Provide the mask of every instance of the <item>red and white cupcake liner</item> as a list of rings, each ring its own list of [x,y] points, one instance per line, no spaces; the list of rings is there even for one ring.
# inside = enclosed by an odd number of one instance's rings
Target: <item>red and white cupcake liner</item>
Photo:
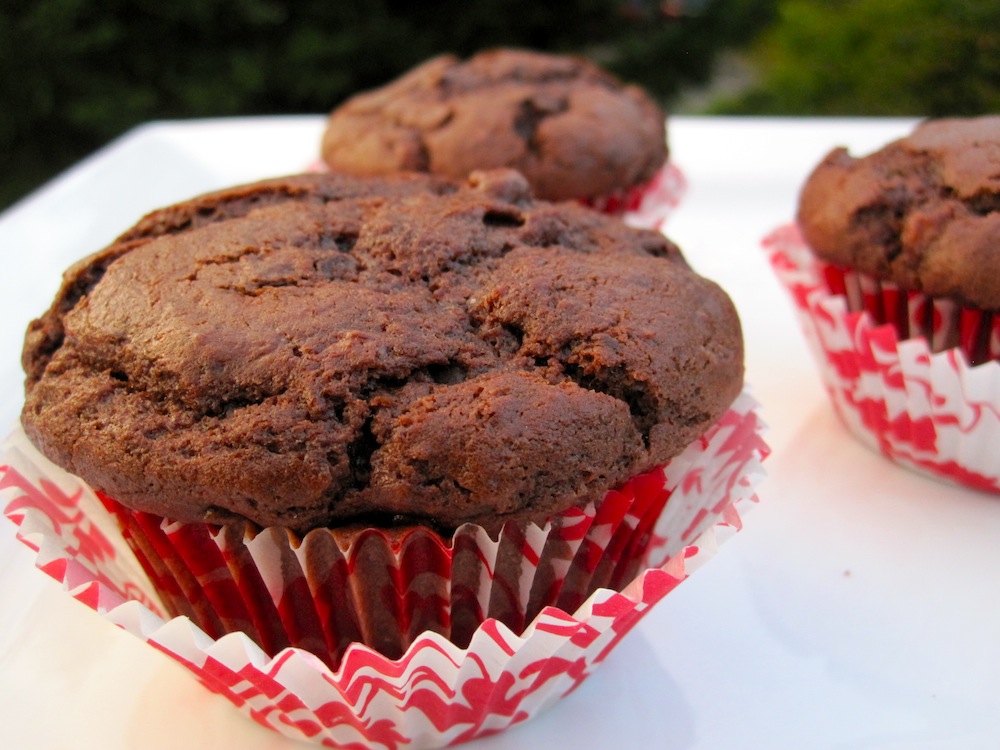
[[[394,660],[359,642],[347,647],[335,670],[305,648],[285,647],[270,657],[243,631],[212,637],[185,616],[167,618],[161,599],[121,537],[115,517],[85,484],[46,461],[19,430],[6,442],[0,487],[8,517],[19,526],[18,537],[37,552],[37,567],[63,583],[68,592],[116,624],[187,666],[206,687],[228,697],[245,715],[287,736],[331,746],[402,748],[437,747],[491,734],[531,717],[578,686],[643,615],[717,548],[716,528],[740,528],[736,504],[751,500],[767,450],[755,401],[745,392],[710,431],[653,476],[636,480],[658,488],[638,493],[651,498],[663,495],[666,504],[656,518],[638,513],[638,524],[649,523],[645,533],[616,536],[598,513],[587,528],[603,530],[578,545],[577,556],[604,534],[603,549],[643,540],[642,571],[618,590],[601,587],[568,610],[548,605],[533,612],[534,580],[557,586],[557,580],[538,577],[539,563],[546,555],[533,529],[514,544],[480,538],[469,540],[486,560],[475,569],[481,581],[467,584],[464,594],[488,614],[496,580],[512,580],[501,570],[505,564],[519,570],[517,591],[503,590],[506,604],[526,620],[522,633],[489,616],[470,631],[468,646],[461,647],[434,630],[413,632],[413,618],[443,606],[438,583],[429,584],[430,597],[397,590],[387,607],[389,631],[411,631],[406,652]],[[244,552],[259,556],[252,569],[268,571],[297,559],[304,545],[289,545],[271,530],[257,535]],[[387,548],[376,532],[355,539],[373,539],[379,555],[391,554],[382,567],[387,576],[399,576],[411,545],[422,554],[428,549],[424,539]],[[183,562],[204,593],[219,571],[217,558],[211,554]],[[612,581],[626,551],[609,558],[595,550],[591,572]],[[278,593],[277,620],[309,621],[291,613],[305,600],[294,593]],[[267,588],[290,580],[264,572],[257,583],[221,579],[217,599],[229,602],[228,587],[239,583]],[[276,613],[248,613],[247,627],[256,627]],[[216,556],[230,548],[220,533],[221,546],[213,541]],[[348,587],[371,586],[371,582],[351,580],[348,566]],[[230,626],[247,612],[216,611],[234,619]],[[177,531],[167,522],[158,528],[166,536]],[[602,505],[633,504],[613,498]],[[567,574],[580,566],[563,562]],[[199,543],[194,549],[201,552],[212,549]],[[634,523],[618,512],[622,524]]]
[[[495,540],[481,527],[467,523],[447,537],[421,525],[402,529],[315,529],[301,538],[283,528],[221,527],[200,523],[175,523],[147,513],[133,511],[98,493],[98,497],[117,521],[170,615],[186,615],[212,638],[242,630],[271,655],[290,645],[308,650],[335,668],[348,645],[361,642],[392,658],[399,658],[416,637],[433,630],[459,646],[467,646],[477,626],[492,618],[519,634],[546,605],[573,612],[598,588],[620,589],[635,577],[667,498],[662,469],[634,477],[599,503],[562,512],[544,525],[505,524]]]
[[[775,272],[792,297],[834,407],[851,434],[899,464],[940,479],[1000,495],[1000,464],[996,450],[1000,437],[1000,322],[991,312],[961,307],[952,301],[899,290],[896,286],[819,261],[805,243],[797,226],[791,223],[772,232],[763,242]]]
[[[585,200],[580,202],[604,213],[621,216],[626,223],[634,227],[662,231],[667,220],[679,204],[687,189],[687,179],[677,166],[668,161],[646,182],[607,196]]]
[[[846,297],[849,312],[867,312],[874,325],[891,325],[900,340],[919,337],[925,338],[933,354],[955,348],[961,350],[969,364],[974,366],[1000,358],[1000,315],[993,312],[964,306],[952,299],[931,297],[919,291],[901,289],[895,284],[857,271],[817,260],[818,271],[829,293]]]

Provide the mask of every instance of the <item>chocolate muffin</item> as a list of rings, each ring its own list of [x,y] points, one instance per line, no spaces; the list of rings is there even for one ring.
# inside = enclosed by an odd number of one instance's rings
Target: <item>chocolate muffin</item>
[[[533,201],[521,175],[503,171],[477,174],[460,186],[431,177],[395,176],[372,180],[335,175],[298,176],[216,193],[149,215],[109,247],[71,268],[52,308],[29,328],[23,355],[28,394],[21,418],[28,435],[52,460],[128,507],[181,521],[219,523],[242,519],[303,532],[315,527],[356,523],[425,523],[450,530],[468,521],[494,528],[508,518],[540,518],[598,497],[632,475],[667,461],[711,425],[739,393],[742,382],[742,344],[737,316],[725,293],[690,270],[677,248],[659,234],[631,229],[582,207]]]
[[[930,296],[953,298],[961,303],[987,310],[1000,310],[1000,235],[1000,116],[929,121],[918,126],[913,133],[863,158],[852,158],[843,147],[832,151],[812,173],[801,191],[798,219],[804,238],[817,255],[827,261]]]
[[[212,638],[240,631],[272,656],[290,645],[312,652],[333,669],[359,643],[395,660],[428,632],[464,648],[490,619],[519,634],[549,606],[574,614],[600,588],[622,591],[652,556],[674,554],[732,503],[751,459],[761,454],[755,419],[745,403],[729,408],[741,390],[743,370],[739,320],[726,294],[688,268],[679,250],[659,233],[637,230],[581,206],[533,201],[525,178],[511,170],[474,173],[463,185],[426,174],[366,178],[327,173],[289,177],[213,193],[151,214],[105,249],[69,269],[54,304],[28,331],[22,360],[27,374],[23,431],[52,461],[89,484],[115,519],[168,614],[187,616]],[[688,469],[699,477],[678,514],[664,513],[673,488],[686,481]],[[683,450],[677,470],[664,465]]]
[[[475,169],[509,167],[519,170],[528,180],[536,196],[545,199],[601,199],[647,183],[667,161],[665,115],[647,94],[635,86],[626,85],[582,58],[500,48],[480,53],[464,61],[451,56],[440,56],[426,62],[382,88],[354,96],[331,113],[322,143],[322,157],[331,170],[370,175],[417,170],[463,179]]]
[[[862,158],[851,157],[843,147],[833,150],[814,170],[802,188],[796,225],[781,228],[765,240],[775,271],[789,289],[814,352],[827,391],[842,422],[853,435],[894,462],[949,482],[1000,495],[1000,471],[994,446],[1000,437],[1000,313],[1000,116],[923,121],[909,134]]]

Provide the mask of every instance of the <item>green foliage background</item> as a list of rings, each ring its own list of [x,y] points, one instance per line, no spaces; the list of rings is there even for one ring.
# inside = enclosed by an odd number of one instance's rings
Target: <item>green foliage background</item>
[[[1000,111],[1000,0],[781,0],[776,21],[753,45],[748,57],[762,75],[758,85],[744,95],[716,103],[713,108],[716,112],[832,115],[900,115],[927,116],[974,115]]]

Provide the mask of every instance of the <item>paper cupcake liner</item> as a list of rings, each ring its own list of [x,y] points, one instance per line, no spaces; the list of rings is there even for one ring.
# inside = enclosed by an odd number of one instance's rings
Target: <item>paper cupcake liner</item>
[[[372,528],[348,530],[317,529],[300,538],[283,528],[221,527],[200,523],[176,523],[151,514],[132,511],[98,493],[106,508],[117,517],[124,536],[158,592],[169,614],[188,616],[212,638],[241,630],[271,655],[290,645],[308,650],[335,668],[349,644],[364,643],[390,658],[398,658],[422,632],[436,631],[458,646],[467,646],[477,626],[490,617],[519,634],[546,605],[573,612],[597,588],[619,589],[634,578],[652,538],[652,527],[669,497],[662,469],[636,476],[598,503],[560,513],[543,526],[507,524],[493,540],[483,528],[468,523],[446,537],[424,526],[389,531]]]
[[[634,227],[660,231],[687,191],[687,181],[682,171],[675,165],[668,161],[647,182],[604,196],[580,200],[581,203],[604,213],[622,217],[627,224]],[[321,160],[316,160],[306,167],[306,172],[327,172],[329,167]]]
[[[437,747],[491,734],[531,717],[579,685],[647,611],[686,577],[694,564],[715,552],[717,528],[740,528],[736,504],[751,500],[767,450],[754,400],[745,392],[710,431],[667,465],[657,482],[670,497],[655,520],[642,516],[649,530],[640,573],[618,591],[600,587],[571,611],[552,606],[541,607],[520,634],[492,617],[472,629],[468,645],[462,648],[434,630],[420,632],[397,660],[357,642],[348,647],[335,671],[303,648],[283,648],[270,658],[244,631],[213,638],[185,617],[167,618],[164,605],[119,534],[114,516],[83,483],[44,460],[19,431],[6,441],[0,486],[8,516],[19,526],[18,537],[38,552],[37,566],[64,584],[68,592],[116,624],[187,666],[209,689],[227,696],[245,715],[287,736],[332,746],[391,748]],[[266,551],[299,556],[301,551],[263,535]],[[638,535],[625,540],[616,561],[604,564],[610,581]],[[492,562],[477,569],[488,579],[502,564],[502,541]],[[470,596],[485,602],[489,580],[467,584]],[[525,618],[529,616],[533,587],[525,583],[514,598],[525,602]],[[522,562],[543,557],[526,537],[520,553]],[[247,622],[259,624],[261,614],[249,611]],[[373,534],[379,554],[385,553],[380,534]],[[265,578],[247,587],[274,585]],[[218,561],[200,560],[208,571]],[[601,526],[601,508],[591,526]],[[206,572],[189,560],[185,567]],[[401,630],[404,618],[391,619]],[[198,582],[204,590],[211,576]],[[407,558],[400,544],[398,559]]]
[[[1000,314],[963,305],[952,299],[931,297],[918,291],[900,289],[897,285],[854,270],[817,260],[818,273],[829,293],[844,296],[847,302],[847,309],[852,312],[867,312],[874,325],[892,325],[899,340],[920,337],[926,339],[930,350],[935,353],[957,348],[963,352],[967,362],[974,366],[1000,358]]]
[[[995,316],[917,294],[902,294],[890,284],[879,284],[859,274],[847,273],[817,260],[794,224],[773,231],[763,242],[777,276],[790,292],[836,412],[852,434],[897,463],[933,477],[1000,495],[1000,465],[995,447],[1000,441],[1000,364],[996,356],[1000,334]]]
[[[668,161],[645,183],[605,196],[580,201],[584,204],[604,213],[622,216],[624,221],[631,226],[647,229],[661,230],[669,217],[680,202],[687,189],[687,182],[685,176],[677,166]]]

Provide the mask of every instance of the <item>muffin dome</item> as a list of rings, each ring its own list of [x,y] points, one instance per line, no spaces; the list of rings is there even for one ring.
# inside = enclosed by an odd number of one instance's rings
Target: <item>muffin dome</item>
[[[742,340],[737,316],[725,293],[690,270],[676,247],[659,234],[634,229],[577,205],[533,201],[524,178],[511,170],[476,174],[463,186],[428,176],[355,178],[332,174],[289,177],[214,193],[153,213],[107,248],[69,269],[53,307],[29,328],[22,360],[28,375],[22,422],[29,436],[52,460],[127,506],[181,521],[227,522],[240,519],[302,531],[325,525],[425,523],[446,529],[471,521],[493,528],[508,518],[538,518],[600,496],[628,477],[666,461],[695,439],[726,410],[742,386]]]
[[[449,55],[433,58],[380,89],[355,95],[331,113],[322,144],[322,157],[332,170],[360,174],[386,174],[399,171],[421,171],[462,179],[475,169],[513,167],[526,176],[536,196],[545,199],[593,199],[648,181],[667,159],[665,116],[649,96],[636,87],[627,85],[583,59],[518,50],[501,49],[484,52],[463,61]]]

